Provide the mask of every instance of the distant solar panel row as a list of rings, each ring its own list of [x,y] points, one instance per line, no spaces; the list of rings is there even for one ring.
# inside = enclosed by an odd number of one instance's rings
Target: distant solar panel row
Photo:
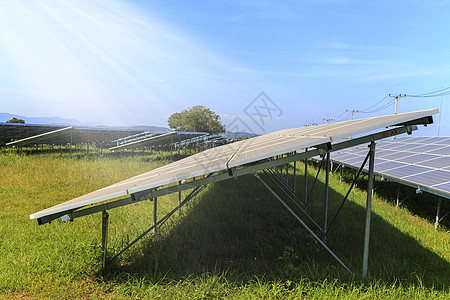
[[[450,198],[450,137],[411,137],[398,138],[393,140],[381,141],[377,143],[375,154],[375,172],[380,176],[400,181],[410,185],[418,186],[447,198]],[[361,165],[367,153],[367,146],[360,145],[355,147],[349,148],[333,153],[332,157],[332,161],[346,165],[357,167]]]
[[[17,146],[31,146],[35,144],[65,144],[70,143],[75,144],[85,142],[96,143],[96,144],[105,146],[105,147],[113,145],[112,141],[135,134],[143,130],[112,129],[98,128],[68,127],[47,125],[25,124],[18,124],[0,123],[0,145]]]
[[[115,146],[110,148],[109,150],[131,149],[158,146],[171,145],[169,144],[177,143],[195,138],[199,138],[199,137],[208,135],[207,133],[199,132],[171,132],[169,133],[147,137],[134,141]]]

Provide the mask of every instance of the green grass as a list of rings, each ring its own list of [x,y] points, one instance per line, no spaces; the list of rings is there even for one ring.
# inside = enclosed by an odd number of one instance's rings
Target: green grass
[[[405,208],[394,209],[389,193],[374,194],[369,267],[369,277],[364,281],[348,275],[252,175],[215,184],[209,186],[155,235],[148,235],[102,271],[99,266],[101,242],[101,214],[95,214],[64,223],[58,220],[49,225],[38,226],[36,220],[30,220],[27,215],[162,165],[164,161],[153,162],[144,157],[61,156],[54,154],[21,155],[4,151],[0,156],[0,254],[0,298],[165,298],[318,299],[328,298],[373,299],[398,298],[446,299],[450,298],[450,234],[445,226],[436,231],[427,218],[415,215]],[[356,274],[361,272],[364,215],[366,192],[355,188],[328,237],[328,244]],[[153,203],[147,201],[109,211],[110,217],[108,252],[110,257],[152,224]],[[330,189],[330,219],[350,185],[344,182],[340,184],[338,176],[331,176]],[[321,182],[316,187],[309,211],[321,221],[323,186]],[[177,205],[177,194],[158,199],[159,218]],[[300,194],[303,168],[299,163],[297,180]],[[309,174],[310,184],[315,174]]]

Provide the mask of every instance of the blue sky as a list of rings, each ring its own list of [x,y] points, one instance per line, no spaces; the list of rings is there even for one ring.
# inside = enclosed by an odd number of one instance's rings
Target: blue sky
[[[450,86],[450,1],[352,1],[348,0],[264,1],[87,1],[36,1],[0,0],[0,111],[28,116],[56,116],[109,125],[152,125],[167,126],[167,118],[173,113],[197,104],[204,105],[221,115],[224,125],[231,124],[236,117],[257,133],[324,122],[326,118],[342,121],[351,117],[345,110],[360,110],[353,117],[361,118],[394,113],[394,100],[386,94],[422,94]],[[252,122],[248,107],[262,91],[271,99],[266,102],[279,108],[260,126]],[[427,98],[400,98],[398,112],[440,108],[441,97]],[[450,95],[443,96],[440,135],[450,136]],[[439,116],[435,116],[435,125],[421,131],[420,135],[436,135]]]

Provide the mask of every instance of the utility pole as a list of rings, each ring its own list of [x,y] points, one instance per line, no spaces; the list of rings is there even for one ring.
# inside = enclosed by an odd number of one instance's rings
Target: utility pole
[[[350,112],[351,114],[351,120],[353,120],[353,114],[356,112],[360,112],[357,110],[346,110],[346,112]],[[352,138],[350,135],[349,139],[351,140]]]
[[[443,95],[441,94],[440,108],[439,115],[438,131],[437,135],[439,138],[440,134],[440,126],[441,122],[442,108],[442,103]],[[443,86],[442,89],[444,89]]]
[[[402,97],[406,97],[406,94],[398,94],[396,95],[391,94],[387,95],[390,97],[394,97],[396,98],[395,109],[395,114],[397,114],[398,108],[398,99]]]
[[[346,112],[350,112],[351,114],[351,120],[353,120],[353,114],[356,112],[360,112],[357,110],[346,110]]]
[[[327,122],[328,125],[330,121],[334,121],[334,119],[332,118],[323,118],[323,120]]]

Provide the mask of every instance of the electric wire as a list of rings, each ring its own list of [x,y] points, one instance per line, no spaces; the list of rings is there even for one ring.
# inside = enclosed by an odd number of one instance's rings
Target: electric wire
[[[446,87],[438,90],[426,93],[418,94],[416,95],[412,94],[408,94],[405,96],[410,97],[421,98],[438,97],[448,95],[450,95],[450,87]]]

